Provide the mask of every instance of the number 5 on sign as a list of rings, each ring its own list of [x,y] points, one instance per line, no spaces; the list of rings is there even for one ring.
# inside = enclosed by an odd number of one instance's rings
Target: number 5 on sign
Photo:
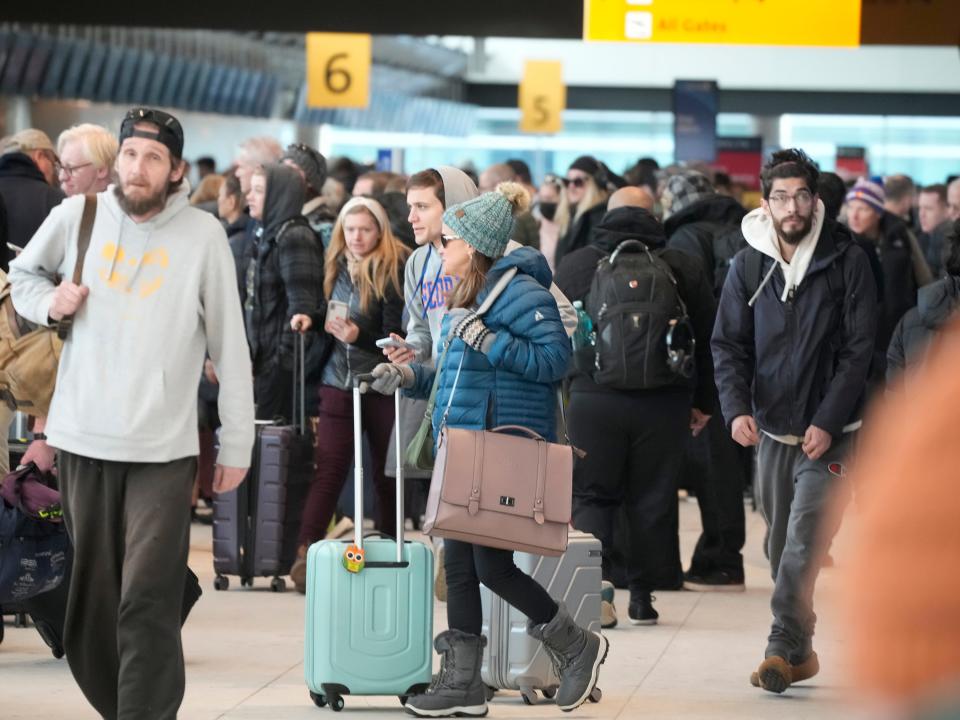
[[[523,78],[519,87],[519,105],[521,112],[520,130],[524,132],[539,133],[554,133],[562,130],[562,115],[566,102],[566,89],[562,79],[562,63],[558,61],[526,61]]]
[[[337,33],[308,33],[306,39],[307,107],[345,107],[364,108],[369,105],[369,81],[372,56],[370,35]]]

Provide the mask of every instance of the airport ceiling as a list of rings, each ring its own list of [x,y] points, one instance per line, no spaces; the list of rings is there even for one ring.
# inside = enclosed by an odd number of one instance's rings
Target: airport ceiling
[[[583,0],[407,0],[367,0],[359,2],[320,0],[273,0],[269,3],[246,0],[194,2],[179,0],[140,3],[114,0],[75,2],[5,2],[1,20],[8,22],[123,26],[248,31],[301,32],[312,31],[357,32],[387,35],[464,35],[478,37],[514,37],[576,39],[583,37]],[[956,0],[863,0],[861,42],[866,45],[957,45],[960,40],[960,2]]]
[[[101,0],[96,2],[39,3],[5,3],[2,19],[9,22],[211,29],[245,31],[301,32],[310,31],[354,32],[395,35],[451,35],[562,38],[581,38],[583,7],[581,0],[502,0],[465,1],[441,0],[366,0],[362,2],[282,0],[252,3],[248,0],[195,2],[180,0],[138,3]]]

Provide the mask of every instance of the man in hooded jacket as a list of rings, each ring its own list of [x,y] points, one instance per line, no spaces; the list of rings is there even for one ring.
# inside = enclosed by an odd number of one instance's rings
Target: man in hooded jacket
[[[599,262],[626,240],[638,240],[669,266],[688,312],[695,340],[695,376],[690,379],[678,377],[675,384],[653,389],[626,391],[600,385],[584,374],[576,374],[570,383],[569,432],[571,443],[587,453],[574,467],[573,525],[600,538],[604,548],[604,580],[610,581],[614,521],[620,506],[625,504],[628,515],[628,583],[630,591],[629,619],[635,624],[654,624],[659,616],[652,606],[651,591],[666,580],[677,586],[682,580],[678,535],[677,481],[687,433],[701,431],[714,410],[716,393],[712,378],[713,367],[708,345],[715,307],[710,285],[699,262],[685,253],[667,248],[663,227],[649,212],[636,206],[621,206],[608,212],[594,231],[592,244],[563,257],[557,272],[557,285],[571,300],[583,300],[589,292]],[[620,191],[611,198],[611,205],[618,206]]]
[[[321,253],[315,234],[301,213],[304,202],[304,182],[298,171],[285,165],[273,164],[264,167],[253,176],[249,196],[251,217],[259,221],[255,233],[253,259],[246,271],[246,296],[244,304],[247,332],[254,372],[254,390],[258,419],[292,418],[293,366],[294,341],[290,321],[293,315],[304,314],[314,318],[314,326],[320,325],[320,290],[323,282]],[[265,187],[261,190],[261,178]]]
[[[771,602],[773,621],[763,661],[750,679],[753,685],[777,693],[817,673],[820,665],[812,644],[815,622],[812,599],[816,577],[836,527],[825,524],[827,499],[847,493],[844,465],[861,418],[877,324],[876,287],[866,255],[847,230],[826,217],[824,205],[817,195],[818,169],[802,151],[793,149],[776,152],[762,172],[763,206],[745,216],[741,226],[749,247],[736,254],[724,285],[712,340],[717,383],[723,414],[734,440],[745,447],[758,445],[759,505],[769,528],[767,546],[775,586]]]

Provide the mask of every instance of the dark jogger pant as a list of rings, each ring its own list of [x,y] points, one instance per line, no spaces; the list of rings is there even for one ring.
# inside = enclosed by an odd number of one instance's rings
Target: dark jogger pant
[[[714,415],[697,438],[688,437],[684,469],[684,485],[694,492],[700,511],[702,531],[693,553],[689,569],[695,574],[706,574],[717,569],[726,572],[731,578],[742,582],[744,578],[742,550],[745,540],[744,489],[746,485],[747,463],[752,463],[752,449],[747,449],[747,460],[745,464],[743,449],[732,440],[722,418],[719,414]]]
[[[175,720],[183,696],[185,680],[180,627],[189,542],[191,493],[196,471],[196,458],[190,457],[164,463],[133,463],[100,461],[61,451],[58,462],[60,485],[66,523],[75,550],[63,643],[71,670],[86,699],[107,720]]]
[[[573,445],[585,451],[586,457],[575,462],[573,484],[573,525],[579,530],[590,533],[601,540],[604,550],[604,580],[609,578],[616,515],[623,505],[627,514],[628,546],[620,549],[628,556],[628,584],[631,592],[649,592],[659,587],[675,587],[682,582],[679,548],[677,483],[685,436],[689,432],[690,400],[685,391],[666,390],[643,393],[604,393],[572,392],[568,410],[570,439]]]

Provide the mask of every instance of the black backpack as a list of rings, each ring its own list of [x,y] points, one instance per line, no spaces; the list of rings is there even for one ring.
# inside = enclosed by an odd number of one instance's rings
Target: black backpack
[[[680,296],[677,282],[668,264],[639,240],[627,240],[620,244],[612,254],[599,262],[588,294],[585,299],[585,309],[591,319],[596,336],[594,366],[589,373],[597,384],[621,390],[652,389],[676,384],[679,379],[692,377],[694,339],[685,304]]]

